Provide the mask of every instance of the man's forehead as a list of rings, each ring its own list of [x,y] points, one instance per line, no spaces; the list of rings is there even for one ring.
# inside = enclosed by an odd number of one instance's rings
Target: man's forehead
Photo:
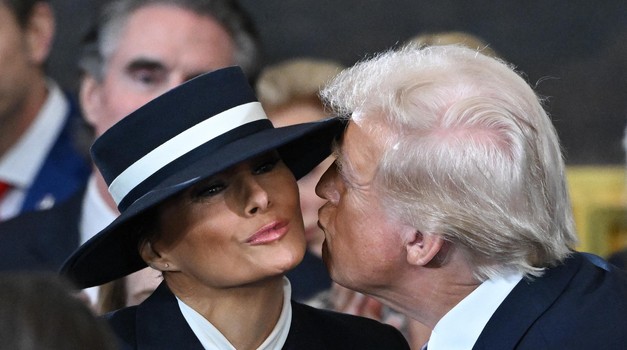
[[[337,155],[344,172],[352,177],[359,183],[363,185],[370,182],[374,177],[381,153],[378,140],[375,140],[371,134],[364,128],[352,120],[348,125],[346,130],[338,142],[339,145]]]

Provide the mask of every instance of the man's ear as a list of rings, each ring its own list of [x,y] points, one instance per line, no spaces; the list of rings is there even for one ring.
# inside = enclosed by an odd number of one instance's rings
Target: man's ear
[[[55,31],[55,20],[53,11],[49,2],[39,1],[34,5],[29,19],[25,29],[26,40],[29,56],[32,62],[38,65],[43,64],[47,59],[51,49]]]
[[[406,244],[407,258],[408,263],[412,265],[425,266],[434,261],[435,257],[441,252],[445,242],[443,238],[437,235],[429,234],[423,234],[421,231],[414,230],[413,240],[409,240]]]
[[[167,258],[158,253],[153,247],[152,242],[146,241],[141,244],[139,251],[142,258],[148,265],[154,269],[161,271],[171,271],[175,269],[174,264]]]
[[[102,109],[102,98],[100,92],[100,84],[91,74],[85,74],[81,81],[79,93],[80,104],[82,108],[85,120],[95,129],[98,124],[97,121],[99,117],[99,114]]]

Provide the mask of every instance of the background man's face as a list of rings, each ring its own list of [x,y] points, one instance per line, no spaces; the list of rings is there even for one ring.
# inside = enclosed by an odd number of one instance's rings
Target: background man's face
[[[210,17],[197,15],[192,12],[169,5],[148,5],[134,12],[129,19],[125,28],[121,33],[117,47],[105,65],[105,76],[101,83],[91,80],[91,89],[83,87],[86,93],[82,93],[81,99],[87,118],[95,128],[96,136],[100,135],[119,120],[149,101],[185,81],[206,72],[233,65],[235,47],[230,36],[223,27]],[[84,83],[89,87],[90,82],[88,78]]]

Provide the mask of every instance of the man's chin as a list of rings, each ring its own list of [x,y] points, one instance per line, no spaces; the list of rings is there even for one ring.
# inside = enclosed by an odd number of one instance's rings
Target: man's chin
[[[326,239],[325,239],[322,244],[322,251],[321,249],[322,255],[322,259],[327,269],[331,274],[332,266],[332,258],[328,248]]]

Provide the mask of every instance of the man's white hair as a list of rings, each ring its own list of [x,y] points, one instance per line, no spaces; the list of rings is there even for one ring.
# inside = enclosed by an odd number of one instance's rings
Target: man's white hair
[[[538,277],[545,267],[556,265],[568,255],[577,241],[565,176],[565,168],[556,131],[533,90],[511,67],[499,60],[461,46],[436,46],[423,48],[407,47],[382,53],[343,72],[323,90],[322,95],[338,115],[353,114],[353,120],[361,126],[384,134],[384,153],[378,164],[376,186],[389,213],[424,234],[438,235],[463,249],[481,280],[513,270]]]

